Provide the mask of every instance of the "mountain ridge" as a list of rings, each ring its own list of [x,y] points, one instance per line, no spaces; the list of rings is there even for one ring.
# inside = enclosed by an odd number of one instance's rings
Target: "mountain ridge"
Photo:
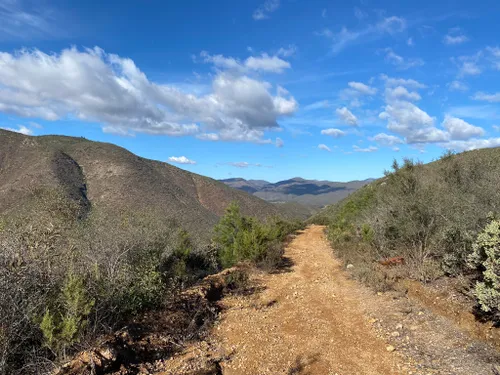
[[[210,231],[224,213],[226,207],[233,201],[239,202],[243,214],[262,218],[283,214],[280,208],[239,190],[233,189],[216,180],[186,171],[169,164],[140,157],[121,147],[108,143],[94,142],[82,138],[59,136],[27,136],[0,129],[0,215],[6,216],[19,211],[30,211],[29,203],[35,191],[42,190],[46,191],[56,189],[62,193],[66,201],[75,203],[81,207],[80,213],[85,217],[90,211],[99,210],[111,215],[117,215],[126,212],[139,213],[150,212],[167,220],[175,220],[182,228],[208,239]]]
[[[239,189],[270,202],[277,203],[293,202],[318,209],[341,200],[361,187],[373,181],[373,179],[359,180],[344,182],[339,182],[323,180],[310,180],[299,177],[295,177],[288,179],[273,183],[261,180],[248,180],[241,178],[222,179],[220,181],[234,188]]]

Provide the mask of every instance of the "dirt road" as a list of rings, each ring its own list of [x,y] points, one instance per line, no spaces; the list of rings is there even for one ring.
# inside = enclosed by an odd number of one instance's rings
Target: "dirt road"
[[[223,375],[242,374],[310,374],[323,375],[400,374],[403,366],[396,354],[388,350],[388,344],[378,337],[367,318],[363,313],[362,305],[368,296],[366,289],[347,278],[338,261],[334,259],[329,245],[325,240],[322,226],[311,226],[293,240],[286,250],[285,257],[290,261],[290,268],[280,273],[260,275],[259,283],[266,288],[250,298],[229,298],[225,302],[227,309],[214,333],[226,353],[230,353],[230,360],[221,363]]]

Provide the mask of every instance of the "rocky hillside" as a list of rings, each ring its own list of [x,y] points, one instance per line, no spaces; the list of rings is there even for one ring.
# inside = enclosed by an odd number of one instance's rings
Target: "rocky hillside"
[[[279,208],[242,191],[233,189],[218,181],[185,171],[168,164],[139,157],[124,149],[111,144],[94,142],[81,138],[54,136],[31,137],[6,131],[0,129],[0,215],[7,216],[17,213],[37,213],[33,198],[45,193],[57,191],[68,202],[75,203],[79,206],[78,215],[83,216],[95,211],[108,215],[129,213],[138,214],[151,214],[165,221],[174,221],[190,233],[206,238],[230,202],[237,200],[244,215],[256,216],[261,218],[282,213]]]

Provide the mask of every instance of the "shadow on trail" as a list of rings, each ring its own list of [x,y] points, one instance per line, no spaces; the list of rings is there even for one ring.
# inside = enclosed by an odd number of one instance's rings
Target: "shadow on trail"
[[[315,363],[319,360],[319,353],[312,355],[306,357],[298,356],[290,369],[288,370],[287,375],[312,375],[312,372],[306,370],[307,367]]]

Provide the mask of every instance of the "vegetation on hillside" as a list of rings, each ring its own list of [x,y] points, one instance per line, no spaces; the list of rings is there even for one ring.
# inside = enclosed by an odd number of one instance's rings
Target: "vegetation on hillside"
[[[187,232],[179,228],[178,224],[147,212],[124,212],[116,216],[110,216],[94,208],[87,216],[77,214],[82,207],[65,199],[64,192],[53,191],[34,195],[32,203],[37,216],[11,215],[0,218],[0,341],[0,374],[39,373],[65,359],[73,353],[90,345],[98,336],[116,329],[136,315],[148,310],[160,308],[174,298],[181,289],[204,276],[241,261],[271,264],[270,258],[276,263],[281,255],[281,243],[287,235],[298,227],[276,218],[265,223],[242,215],[236,203],[232,204],[218,225],[212,242],[193,242]]]
[[[484,312],[498,313],[499,275],[500,246],[495,221],[488,223],[491,213],[498,213],[500,206],[500,149],[486,149],[454,155],[448,152],[439,160],[427,166],[406,158],[401,165],[394,160],[391,170],[386,172],[385,177],[359,190],[338,204],[327,208],[314,217],[312,221],[327,224],[329,238],[337,254],[348,264],[355,265],[352,269],[354,276],[380,289],[390,288],[392,284],[400,278],[408,277],[427,282],[443,276],[465,277],[472,281],[473,292]],[[402,256],[406,264],[391,268],[383,268],[378,263],[380,259]]]

